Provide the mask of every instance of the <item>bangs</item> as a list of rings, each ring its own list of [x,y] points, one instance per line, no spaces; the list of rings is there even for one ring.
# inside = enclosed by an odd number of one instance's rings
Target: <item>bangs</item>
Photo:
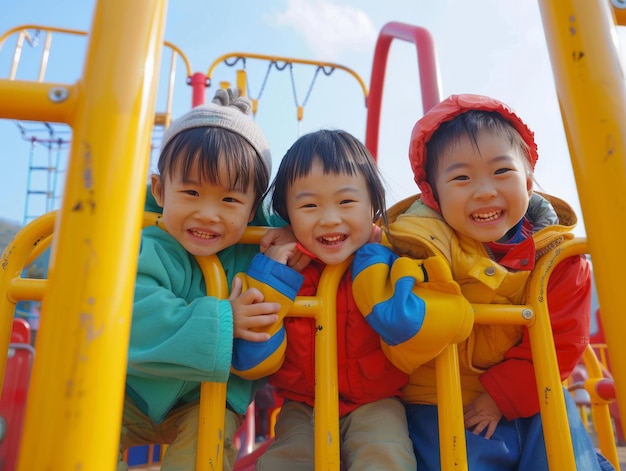
[[[291,147],[283,158],[277,174],[271,187],[272,197],[272,207],[275,213],[289,223],[289,216],[287,210],[287,191],[296,181],[309,175],[314,165],[321,164],[323,175],[334,175],[363,176],[366,182],[372,203],[374,219],[385,216],[385,191],[375,161],[367,149],[358,139],[343,130],[320,130],[300,137]]]
[[[313,146],[300,146],[300,153],[299,158],[290,160],[285,170],[287,175],[289,175],[289,184],[300,178],[305,177],[310,173],[314,164],[321,163],[323,174],[343,174],[353,176],[361,173],[361,167],[367,163],[367,155],[362,152],[357,151],[348,143],[341,139],[340,135],[334,136],[330,135],[336,139],[318,139]]]
[[[214,127],[192,129],[175,137],[165,150],[167,155],[163,169],[159,169],[162,176],[168,169],[176,169],[184,182],[190,183],[192,174],[200,178],[200,183],[204,182],[223,185],[232,190],[244,192],[248,190],[253,178],[253,170],[255,163],[259,158],[251,145],[240,136],[226,130]]]
[[[226,151],[222,150],[212,156],[205,153],[204,149],[198,149],[193,153],[187,152],[178,159],[178,161],[173,163],[180,171],[182,181],[186,183],[191,183],[193,177],[199,177],[199,184],[207,183],[224,186],[231,190],[244,192],[248,191],[252,180],[252,168],[246,158],[236,154],[227,154]]]

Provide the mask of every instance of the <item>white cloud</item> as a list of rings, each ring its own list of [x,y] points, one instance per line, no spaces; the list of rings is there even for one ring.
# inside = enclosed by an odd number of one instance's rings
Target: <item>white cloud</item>
[[[348,51],[371,51],[376,41],[378,31],[371,20],[364,11],[347,5],[340,5],[328,0],[288,0],[287,10],[276,15],[277,24],[292,28],[294,32],[304,38],[308,46],[318,58],[335,61],[344,53]]]

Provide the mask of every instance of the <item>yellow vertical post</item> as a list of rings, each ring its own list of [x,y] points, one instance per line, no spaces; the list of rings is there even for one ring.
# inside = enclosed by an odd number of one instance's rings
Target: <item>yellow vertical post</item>
[[[529,301],[534,309],[535,321],[528,328],[534,362],[537,390],[546,445],[546,453],[550,470],[572,470],[576,469],[571,435],[562,429],[568,425],[564,394],[559,371],[554,340],[547,303],[547,283],[541,283],[545,279],[549,279],[550,268],[557,265],[555,259],[562,251],[558,249],[542,259],[536,267],[530,286]]]
[[[317,331],[315,341],[315,403],[314,416],[315,424],[314,437],[315,471],[328,471],[339,470],[340,460],[339,414],[338,405],[337,337],[336,314],[336,307],[337,291],[341,278],[352,261],[352,257],[338,265],[327,266],[324,270],[318,288],[317,297],[321,306],[316,318],[317,324]]]
[[[599,447],[604,457],[608,459],[617,471],[620,470],[619,458],[615,441],[615,436],[609,408],[609,401],[604,400],[599,397],[595,389],[600,381],[602,381],[605,376],[600,363],[592,347],[588,345],[583,355],[583,361],[588,373],[588,378],[585,382],[585,388],[588,392],[591,386],[590,399],[593,426],[598,438]]]
[[[441,447],[441,469],[445,471],[451,470],[458,471],[467,471],[468,467],[462,399],[458,358],[458,348],[456,344],[450,344],[439,354],[436,361],[437,400],[438,406],[439,432]]]
[[[152,128],[154,120],[156,89],[167,1],[137,2],[109,0],[98,2],[95,9],[83,73],[72,93],[78,94],[75,110],[69,124],[73,126],[73,140],[62,206],[57,217],[38,342],[38,351],[33,368],[18,467],[19,471],[44,470],[115,470],[118,454],[132,300]]]
[[[623,242],[621,228],[626,215],[626,86],[618,52],[615,26],[609,2],[605,0],[563,0],[559,1],[541,0],[539,3],[560,105],[586,228],[589,250],[592,256],[602,314],[602,320],[612,365],[619,403],[626,406],[626,344],[621,337],[624,330],[623,311],[623,268],[626,263],[626,246]],[[620,407],[622,423],[626,423],[626,407]]]
[[[196,471],[222,470],[223,466],[224,443],[225,433],[225,412],[227,387],[226,383],[215,383],[203,382],[201,386],[197,451],[196,458]],[[205,280],[207,294],[223,299],[227,299],[229,293],[227,279],[217,254],[204,257],[195,257],[201,268]]]
[[[245,70],[246,69],[239,69],[236,73],[236,85],[239,89],[241,93],[241,96],[247,96],[247,74]]]

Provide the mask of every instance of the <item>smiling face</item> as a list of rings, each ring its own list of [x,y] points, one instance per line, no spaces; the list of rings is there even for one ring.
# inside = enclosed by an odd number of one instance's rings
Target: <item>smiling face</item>
[[[184,180],[180,169],[175,168],[165,177],[152,174],[152,193],[158,205],[163,208],[163,223],[168,232],[190,253],[195,256],[203,256],[212,255],[238,242],[241,238],[248,224],[254,216],[255,192],[251,183],[246,191],[230,188],[227,170],[219,170],[218,182],[213,183],[201,178],[199,169],[192,169]]]
[[[447,223],[458,233],[482,242],[498,241],[514,226],[519,222],[527,211],[532,187],[532,179],[522,151],[500,135],[483,130],[476,135],[476,143],[467,135],[461,136],[446,147],[438,160],[433,182],[442,214]]]
[[[365,178],[362,174],[350,175],[343,173],[324,173],[322,163],[318,161],[313,164],[309,173],[294,180],[287,190],[286,195],[287,211],[296,239],[309,251],[325,264],[337,264],[345,260],[368,241],[372,233],[372,221],[373,217],[372,204]]]

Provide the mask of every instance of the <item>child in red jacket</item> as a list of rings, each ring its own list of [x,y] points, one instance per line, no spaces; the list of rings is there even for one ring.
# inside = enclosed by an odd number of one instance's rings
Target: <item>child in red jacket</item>
[[[264,293],[264,300],[279,301],[284,310],[288,310],[295,296],[315,296],[325,267],[351,261],[338,286],[336,301],[339,413],[341,460],[343,469],[380,469],[415,471],[416,463],[407,429],[405,410],[401,400],[401,389],[408,381],[407,371],[401,361],[396,362],[393,352],[398,343],[409,344],[414,357],[432,359],[447,345],[468,335],[472,316],[471,308],[456,285],[451,288],[443,281],[438,284],[439,291],[430,293],[425,286],[427,263],[399,257],[382,245],[368,243],[372,237],[374,221],[385,214],[384,189],[373,158],[362,143],[344,131],[322,130],[300,137],[283,158],[273,185],[272,203],[275,211],[291,225],[298,244],[275,245],[255,257],[245,278]],[[313,318],[286,317],[268,331],[272,336],[268,342],[248,342],[237,339],[233,367],[236,374],[251,378],[274,372],[269,381],[285,401],[277,419],[274,442],[257,464],[257,470],[314,470],[315,358],[315,338],[320,327]],[[309,254],[313,261],[300,274],[284,264],[297,249]],[[442,302],[450,315],[440,315]],[[436,307],[431,315],[431,301]]]

